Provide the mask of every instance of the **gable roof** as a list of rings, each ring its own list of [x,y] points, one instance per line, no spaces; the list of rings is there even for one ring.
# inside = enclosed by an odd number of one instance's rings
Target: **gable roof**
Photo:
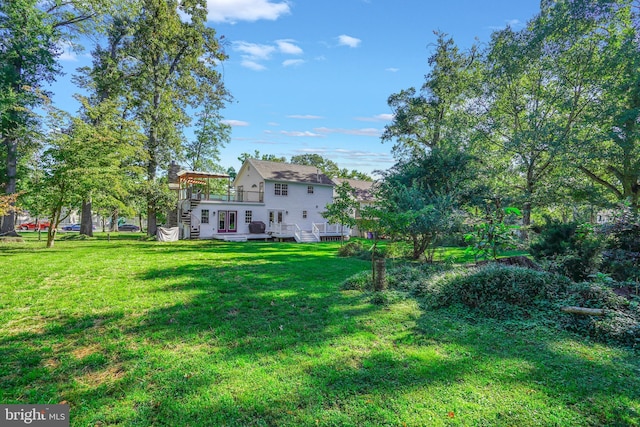
[[[375,182],[371,181],[367,181],[354,179],[334,178],[335,183],[339,185],[346,181],[354,190],[355,194],[356,200],[361,201],[374,201],[373,189]]]
[[[333,181],[314,166],[299,165],[280,162],[275,162],[252,159],[247,159],[247,162],[254,167],[264,180],[290,182],[311,184],[328,185],[332,186],[335,185]]]

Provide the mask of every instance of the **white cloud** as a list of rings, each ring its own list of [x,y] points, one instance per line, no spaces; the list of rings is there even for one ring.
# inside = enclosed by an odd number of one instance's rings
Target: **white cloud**
[[[280,52],[286,54],[295,55],[299,55],[303,54],[303,50],[295,44],[293,40],[277,40],[276,43]]]
[[[298,119],[314,120],[317,119],[322,119],[325,117],[314,115],[288,115],[287,118]]]
[[[287,60],[283,61],[282,66],[287,67],[299,66],[305,63],[305,61],[301,59],[289,59],[291,60]]]
[[[293,137],[323,137],[323,135],[316,133],[315,133],[308,131],[281,131],[280,133],[286,136]]]
[[[348,135],[365,136],[369,136],[378,137],[382,134],[381,130],[374,128],[353,129],[335,128],[330,128],[323,127],[319,128],[316,128],[313,130],[322,134],[331,134],[335,133]]]
[[[359,46],[361,42],[361,40],[347,35],[342,35],[338,36],[339,45],[346,46],[353,48],[355,48]]]
[[[238,41],[233,43],[233,50],[243,53],[245,58],[255,60],[266,60],[270,58],[273,53],[276,49],[274,46],[251,43],[243,41]]]
[[[244,127],[249,126],[249,123],[245,121],[237,120],[222,120],[222,123],[226,124],[233,127]]]
[[[246,59],[241,62],[242,66],[249,69],[256,71],[262,71],[268,69],[263,65],[251,60]]]
[[[385,122],[393,120],[394,116],[393,114],[380,114],[370,117],[356,117],[355,120],[366,122]]]
[[[208,21],[219,22],[227,22],[234,23],[238,21],[248,21],[252,22],[263,19],[270,20],[275,20],[282,16],[290,13],[290,9],[289,4],[285,1],[277,2],[273,2],[269,0],[207,0],[208,16]]]
[[[392,67],[390,68],[386,68],[385,71],[392,72],[394,73],[400,71],[400,70],[401,69]]]

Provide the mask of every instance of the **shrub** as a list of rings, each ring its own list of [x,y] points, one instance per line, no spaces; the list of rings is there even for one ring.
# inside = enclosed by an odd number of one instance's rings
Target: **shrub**
[[[411,255],[411,251],[412,251],[411,247],[404,242],[392,242],[387,244],[384,250],[384,258],[409,258]]]
[[[573,285],[567,290],[567,294],[563,300],[563,305],[572,305],[593,308],[601,308],[606,310],[604,317],[590,316],[566,315],[563,320],[563,326],[567,329],[591,336],[601,341],[619,343],[636,347],[640,345],[640,309],[637,302],[617,295],[610,286],[600,283],[579,283]]]
[[[563,274],[575,281],[582,281],[599,270],[601,259],[602,242],[595,234],[590,224],[561,223],[551,220],[542,230],[535,242],[530,245],[530,252],[535,259],[547,265],[548,270],[554,273]]]
[[[363,291],[372,289],[372,276],[371,271],[363,271],[352,276],[347,279],[342,283],[341,288],[345,290],[358,290]]]
[[[603,255],[602,270],[610,274],[615,280],[622,281],[632,280],[636,281],[640,281],[640,219],[638,215],[625,210],[620,217],[614,223],[602,227],[602,233],[606,237]]]
[[[523,310],[527,311],[549,305],[550,301],[557,298],[569,285],[569,281],[561,276],[520,267],[491,264],[480,268],[460,270],[435,277],[428,290],[436,292],[438,305],[462,304],[471,308],[478,309],[489,317],[504,317]]]
[[[482,311],[487,317],[504,317],[525,310],[533,309],[538,306],[549,305],[551,301],[566,289],[570,282],[566,277],[519,267],[490,264],[479,268],[447,268],[443,266],[430,268],[405,266],[391,270],[388,275],[388,283],[390,288],[407,292],[422,299],[425,304],[434,308],[459,304]]]
[[[354,240],[347,243],[341,246],[338,250],[338,256],[343,257],[352,257],[356,256],[360,254],[366,250],[362,242],[358,240]]]

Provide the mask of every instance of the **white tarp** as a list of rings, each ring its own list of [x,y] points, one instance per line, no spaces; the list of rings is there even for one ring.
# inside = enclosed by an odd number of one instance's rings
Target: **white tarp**
[[[179,237],[179,228],[177,227],[165,228],[167,227],[158,227],[157,232],[157,240],[165,242],[178,241]]]

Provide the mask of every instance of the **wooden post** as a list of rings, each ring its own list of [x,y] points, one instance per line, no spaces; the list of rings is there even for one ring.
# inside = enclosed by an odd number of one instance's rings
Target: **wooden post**
[[[377,291],[381,291],[385,290],[387,285],[386,280],[386,267],[384,258],[376,258],[375,261],[375,267],[374,290]]]

